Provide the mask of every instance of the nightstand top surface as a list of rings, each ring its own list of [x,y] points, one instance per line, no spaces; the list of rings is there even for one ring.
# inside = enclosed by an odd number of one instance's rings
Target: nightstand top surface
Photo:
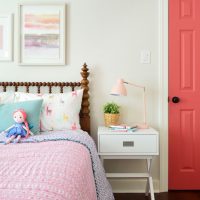
[[[111,128],[103,126],[99,126],[98,129],[98,134],[158,134],[158,131],[150,127],[151,128],[145,129],[137,129],[134,131],[127,131],[115,130],[111,130]]]

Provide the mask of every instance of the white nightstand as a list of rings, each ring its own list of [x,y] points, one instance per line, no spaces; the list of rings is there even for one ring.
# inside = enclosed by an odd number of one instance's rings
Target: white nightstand
[[[147,172],[143,173],[105,173],[108,178],[128,177],[135,178],[147,178],[146,194],[147,196],[150,190],[151,200],[155,200],[154,195],[153,182],[151,174],[151,165],[153,157],[159,155],[159,137],[158,133],[155,129],[151,128],[147,129],[139,129],[133,132],[127,132],[113,131],[106,127],[98,127],[98,152],[103,163],[104,159],[145,159],[147,162]]]

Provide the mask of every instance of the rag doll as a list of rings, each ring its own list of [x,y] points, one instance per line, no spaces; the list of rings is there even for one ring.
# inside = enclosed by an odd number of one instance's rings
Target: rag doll
[[[32,133],[29,128],[29,126],[27,120],[27,116],[26,112],[22,109],[17,109],[13,114],[13,118],[15,122],[12,126],[5,130],[7,139],[5,142],[5,144],[8,144],[13,141],[16,143],[18,143],[22,137],[26,137],[27,138]]]

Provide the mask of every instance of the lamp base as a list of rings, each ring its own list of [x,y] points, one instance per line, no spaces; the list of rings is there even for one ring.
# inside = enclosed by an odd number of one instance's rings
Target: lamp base
[[[136,124],[137,128],[142,129],[148,129],[149,127],[149,125],[145,123],[141,124],[137,124],[137,126]]]

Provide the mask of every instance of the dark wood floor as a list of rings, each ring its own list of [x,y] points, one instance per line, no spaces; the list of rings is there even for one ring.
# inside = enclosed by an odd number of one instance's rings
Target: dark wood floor
[[[200,200],[200,191],[170,191],[163,193],[155,194],[155,200]],[[151,199],[149,195],[149,197],[145,197],[145,194],[134,194],[118,193],[119,194],[115,194],[115,200],[149,200]]]

